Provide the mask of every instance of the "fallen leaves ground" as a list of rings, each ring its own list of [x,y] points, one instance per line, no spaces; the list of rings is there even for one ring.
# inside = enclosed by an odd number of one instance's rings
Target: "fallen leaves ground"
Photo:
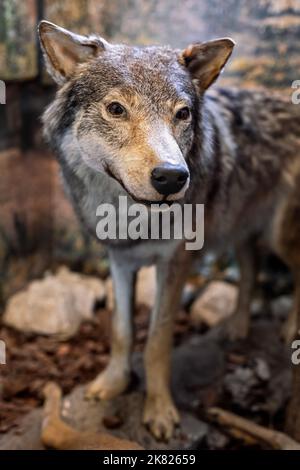
[[[98,308],[95,313],[93,320],[83,323],[75,337],[67,341],[60,342],[50,337],[21,334],[12,329],[4,327],[0,327],[0,338],[5,341],[7,352],[7,365],[0,365],[0,433],[6,432],[16,425],[21,416],[42,403],[41,391],[45,383],[50,380],[56,380],[62,388],[64,393],[70,392],[75,385],[86,383],[94,378],[105,366],[108,360],[109,354],[110,322],[110,312],[104,308]],[[135,317],[136,333],[135,350],[141,350],[146,340],[149,312],[147,307],[140,307]],[[187,315],[183,310],[178,316],[175,328],[175,341],[179,343],[190,328]]]

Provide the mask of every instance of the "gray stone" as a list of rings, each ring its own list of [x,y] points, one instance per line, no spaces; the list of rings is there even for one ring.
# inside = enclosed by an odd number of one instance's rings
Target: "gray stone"
[[[96,278],[90,276],[86,276],[71,272],[66,268],[62,266],[56,275],[50,274],[46,275],[44,279],[31,282],[26,290],[17,293],[10,298],[3,316],[3,323],[20,331],[48,335],[54,335],[63,339],[69,338],[75,334],[83,320],[92,318],[94,305],[97,300],[102,301],[105,296],[105,289],[102,281]]]
[[[273,316],[281,320],[283,320],[287,318],[292,309],[293,303],[293,301],[292,296],[284,295],[281,296],[276,298],[271,302],[271,309]]]

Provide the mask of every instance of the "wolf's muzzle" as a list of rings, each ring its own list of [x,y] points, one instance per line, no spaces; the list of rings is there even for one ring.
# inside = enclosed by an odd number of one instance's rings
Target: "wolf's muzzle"
[[[180,191],[184,186],[189,176],[189,172],[184,166],[180,165],[173,165],[166,163],[153,169],[151,176],[151,181],[152,185],[159,193],[163,195],[167,195],[174,194]]]

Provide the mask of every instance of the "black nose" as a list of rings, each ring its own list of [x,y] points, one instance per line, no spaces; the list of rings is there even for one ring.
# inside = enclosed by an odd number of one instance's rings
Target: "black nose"
[[[160,194],[164,195],[168,195],[173,194],[178,192],[182,189],[186,182],[189,176],[189,172],[184,166],[178,165],[172,165],[166,163],[153,169],[151,176],[151,182],[153,186]]]

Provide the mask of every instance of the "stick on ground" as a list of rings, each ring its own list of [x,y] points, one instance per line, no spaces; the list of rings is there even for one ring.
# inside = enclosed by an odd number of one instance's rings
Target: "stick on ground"
[[[253,443],[262,443],[267,445],[274,449],[287,450],[300,450],[300,444],[284,433],[266,428],[255,423],[249,420],[232,413],[219,408],[210,408],[208,411],[209,418],[220,425],[226,427],[227,431],[232,435],[247,442],[248,444]]]
[[[43,415],[41,439],[44,445],[51,448],[62,450],[143,450],[137,443],[127,440],[118,438],[108,433],[98,433],[80,432],[63,422],[60,416],[61,400],[62,395],[61,390],[56,383],[49,382],[44,389],[45,402]]]

